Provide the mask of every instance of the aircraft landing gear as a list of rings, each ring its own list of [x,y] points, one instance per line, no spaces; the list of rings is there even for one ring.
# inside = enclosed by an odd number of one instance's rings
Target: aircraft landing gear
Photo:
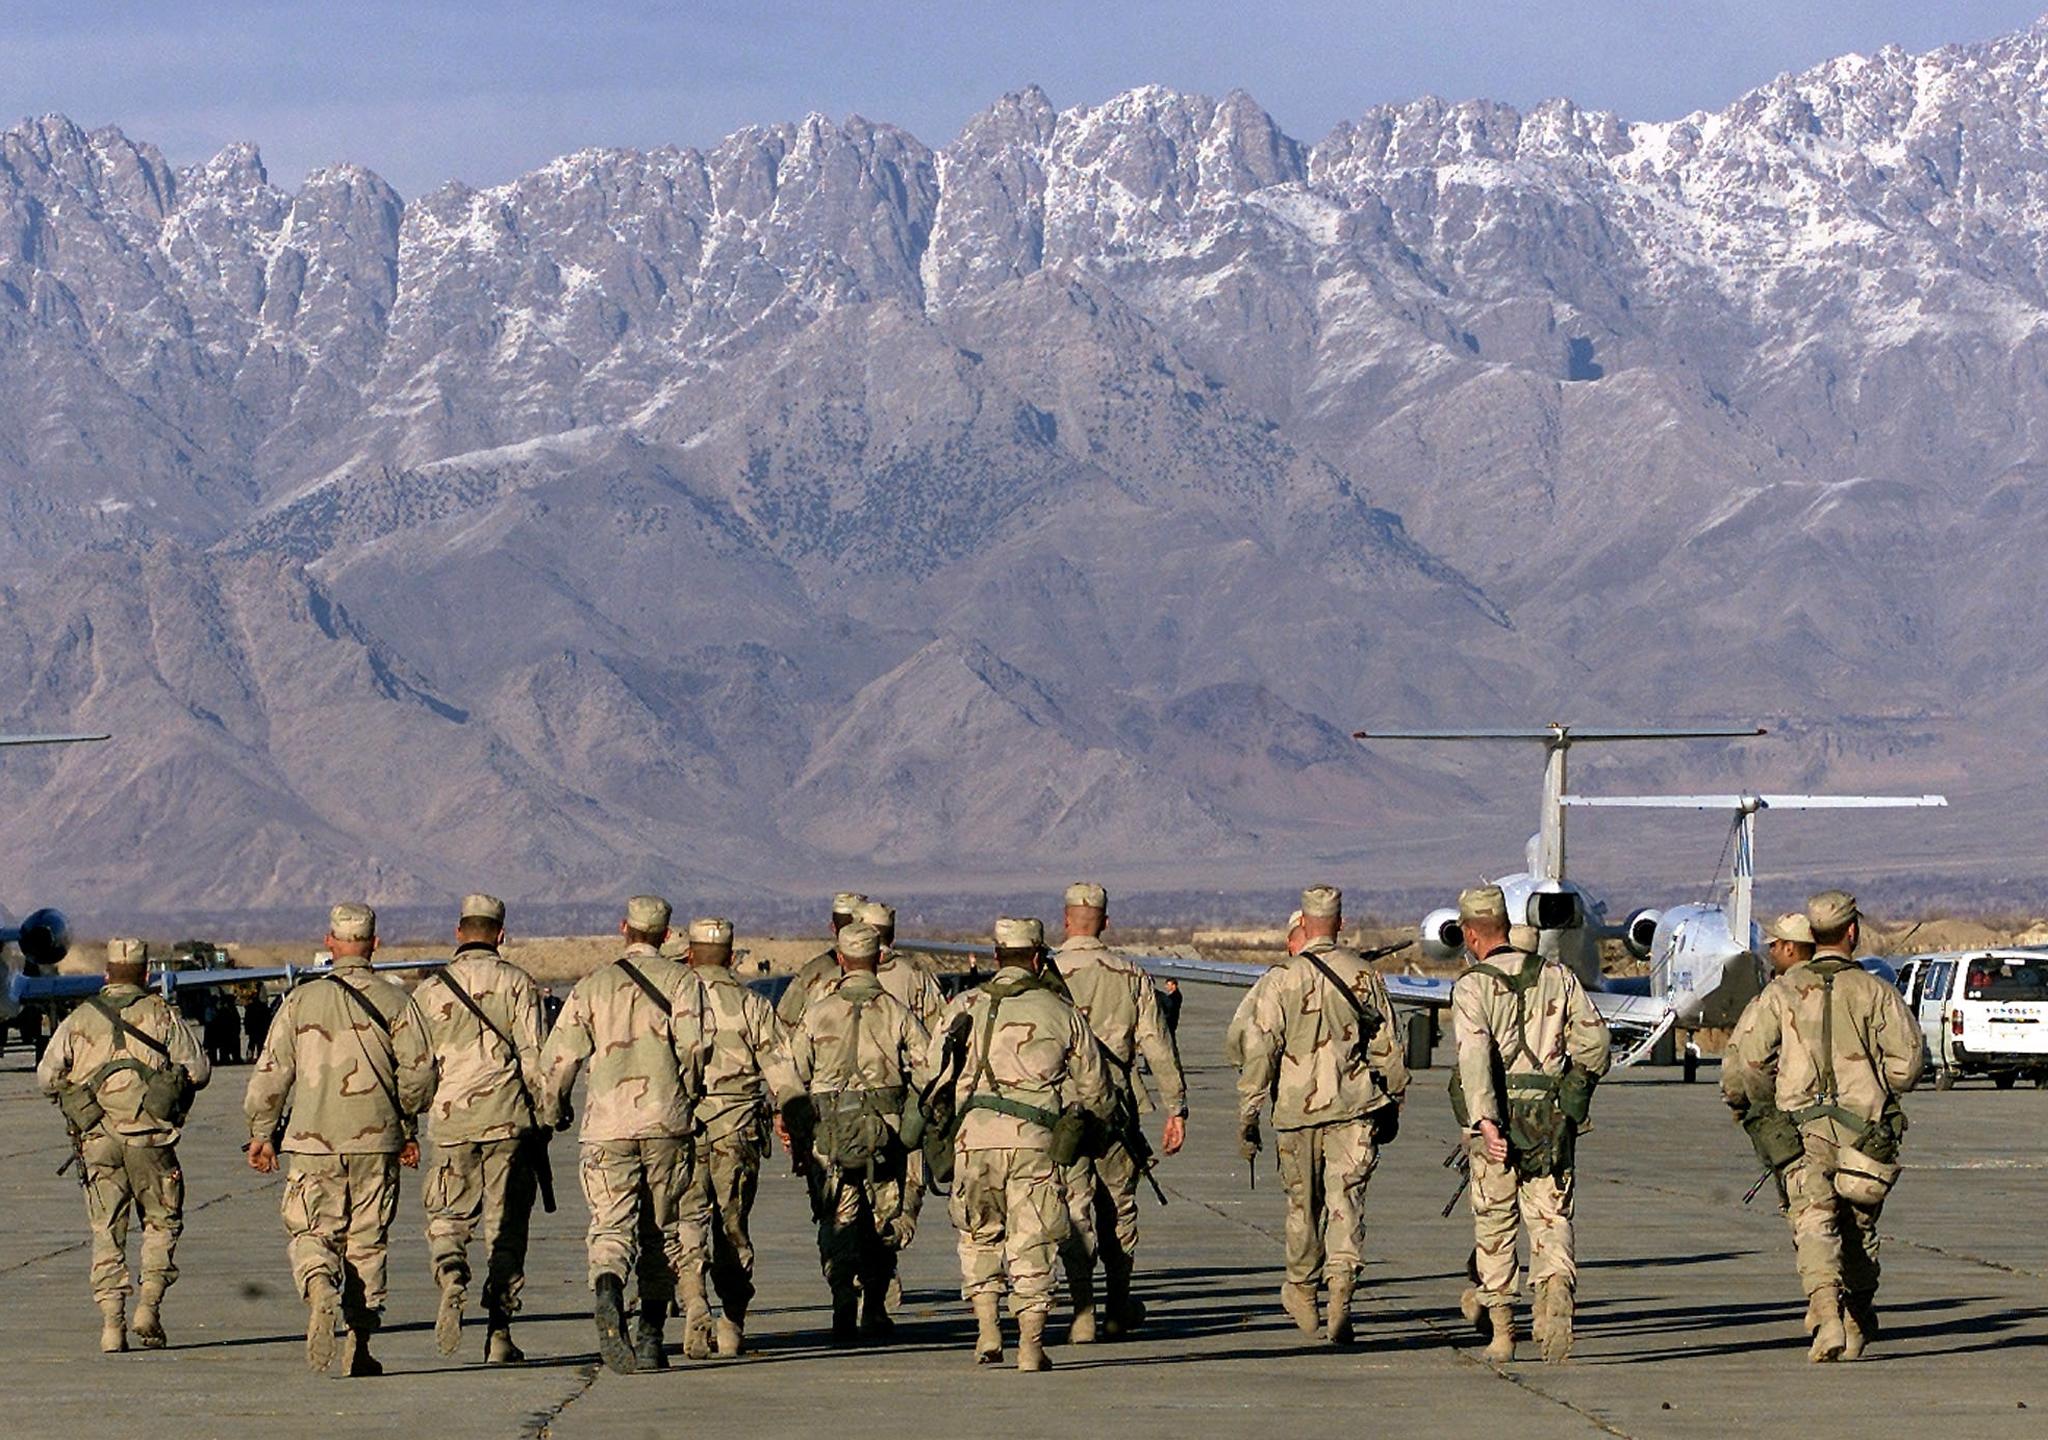
[[[1689,1033],[1685,1040],[1681,1059],[1684,1083],[1690,1084],[1696,1081],[1700,1061],[1702,1057],[1695,1036]]]

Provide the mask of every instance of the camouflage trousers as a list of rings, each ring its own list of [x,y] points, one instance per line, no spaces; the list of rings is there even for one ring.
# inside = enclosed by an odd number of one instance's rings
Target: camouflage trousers
[[[340,1290],[344,1321],[351,1329],[374,1330],[380,1322],[387,1294],[386,1276],[389,1231],[396,1214],[399,1191],[397,1154],[391,1153],[324,1155],[291,1153],[281,1204],[295,1283],[303,1299],[309,1297],[311,1282],[321,1276]]]
[[[1286,1195],[1285,1251],[1288,1282],[1313,1286],[1319,1278],[1336,1279],[1355,1275],[1361,1263],[1364,1228],[1364,1206],[1368,1183],[1378,1160],[1370,1123],[1360,1119],[1279,1131],[1275,1141],[1277,1163]]]
[[[962,1149],[957,1152],[950,1216],[957,1231],[964,1297],[970,1300],[982,1292],[1002,1290],[1007,1279],[1012,1314],[1050,1311],[1055,1284],[1054,1261],[1071,1225],[1062,1174],[1045,1150],[1033,1149]]]
[[[179,1276],[173,1255],[183,1226],[184,1182],[175,1147],[130,1145],[118,1136],[95,1132],[82,1142],[87,1210],[92,1229],[90,1278],[93,1294],[99,1300],[128,1296],[131,1288],[126,1249],[131,1217],[139,1217],[143,1227],[139,1271],[141,1285],[166,1289]]]
[[[1089,1274],[1100,1256],[1106,1268],[1129,1264],[1138,1245],[1138,1191],[1140,1172],[1133,1156],[1122,1142],[1112,1142],[1102,1157],[1078,1160],[1064,1172],[1071,1233],[1059,1249],[1068,1271]]]
[[[433,1146],[423,1189],[427,1221],[425,1233],[437,1283],[467,1289],[472,1278],[468,1250],[471,1239],[480,1229],[485,1255],[485,1278],[482,1296],[486,1309],[515,1314],[523,1285],[530,1216],[538,1187],[532,1168],[521,1162],[519,1138]]]
[[[755,1256],[748,1225],[757,1193],[763,1153],[754,1125],[700,1145],[681,1199],[677,1223],[672,1232],[671,1260],[679,1278],[707,1274],[720,1303],[731,1317],[744,1314],[754,1295],[753,1273]]]
[[[690,1178],[691,1142],[687,1137],[652,1137],[639,1139],[582,1143],[580,1154],[580,1176],[589,1211],[587,1238],[589,1280],[593,1288],[601,1275],[614,1275],[623,1281],[636,1274],[642,1314],[666,1317],[674,1298],[677,1281],[667,1241]]]
[[[1807,1129],[1803,1134],[1804,1154],[1783,1172],[1788,1218],[1794,1238],[1797,1267],[1803,1290],[1808,1295],[1833,1285],[1852,1293],[1875,1294],[1880,1280],[1880,1239],[1877,1229],[1883,1205],[1865,1206],[1843,1199],[1834,1189],[1837,1149],[1829,1137]]]
[[[1518,1233],[1523,1224],[1528,1228],[1530,1256],[1528,1278],[1533,1289],[1552,1277],[1562,1279],[1567,1287],[1576,1288],[1576,1273],[1572,1173],[1521,1180],[1512,1164],[1497,1164],[1487,1158],[1476,1138],[1470,1148],[1470,1204],[1474,1223],[1476,1275],[1481,1302],[1492,1307],[1511,1304],[1516,1293]]]
[[[874,1170],[846,1170],[814,1158],[806,1169],[821,1263],[828,1285],[838,1294],[856,1285],[884,1289],[896,1270],[898,1252],[908,1243],[901,1233],[907,1189],[907,1156],[900,1149],[877,1160]]]

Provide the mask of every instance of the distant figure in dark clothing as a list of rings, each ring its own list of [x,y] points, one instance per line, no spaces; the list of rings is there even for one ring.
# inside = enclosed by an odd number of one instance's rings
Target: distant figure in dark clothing
[[[204,1022],[204,1039],[210,1062],[216,1066],[241,1063],[241,1017],[234,999],[226,994],[213,997]]]
[[[248,1000],[244,1008],[243,1025],[248,1054],[253,1058],[261,1055],[274,1011],[274,1003],[266,999],[259,991]]]
[[[1170,1035],[1177,1034],[1177,1026],[1183,997],[1177,980],[1169,978],[1158,998],[1165,1025]]]

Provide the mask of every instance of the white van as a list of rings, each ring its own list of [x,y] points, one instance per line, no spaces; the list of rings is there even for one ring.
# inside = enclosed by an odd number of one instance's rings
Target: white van
[[[1918,1020],[1937,1089],[1949,1089],[1965,1074],[1987,1074],[1999,1089],[2011,1088],[2022,1077],[2048,1088],[2048,948],[2007,947],[1930,953],[1912,957],[1899,967],[1898,986]]]

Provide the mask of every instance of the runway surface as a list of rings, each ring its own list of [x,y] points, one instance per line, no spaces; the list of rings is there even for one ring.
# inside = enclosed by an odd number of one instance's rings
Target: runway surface
[[[1357,1345],[1340,1353],[1301,1337],[1278,1307],[1282,1198],[1268,1148],[1254,1192],[1234,1149],[1232,1074],[1220,1059],[1222,1030],[1239,992],[1189,986],[1182,1032],[1193,1087],[1189,1150],[1163,1168],[1171,1205],[1144,1198],[1140,1287],[1154,1319],[1139,1339],[1051,1350],[1057,1370],[1039,1377],[974,1367],[943,1199],[934,1196],[904,1270],[909,1296],[893,1348],[836,1353],[825,1345],[828,1310],[801,1185],[772,1158],[756,1216],[760,1290],[750,1359],[677,1363],[667,1374],[617,1377],[596,1366],[571,1146],[557,1142],[562,1213],[536,1217],[518,1369],[484,1369],[478,1323],[454,1362],[437,1356],[417,1176],[408,1172],[395,1240],[382,1380],[335,1381],[306,1373],[303,1310],[291,1288],[277,1206],[279,1182],[242,1168],[240,1102],[247,1069],[223,1069],[200,1101],[182,1150],[190,1200],[165,1352],[98,1355],[81,1192],[52,1171],[67,1152],[59,1118],[12,1051],[0,1069],[0,1356],[7,1436],[171,1440],[210,1436],[641,1437],[711,1426],[723,1440],[759,1435],[1261,1435],[1722,1437],[1757,1430],[1835,1437],[1898,1432],[1969,1437],[2040,1434],[2048,1418],[2048,1159],[2041,1143],[2048,1093],[1974,1086],[1910,1097],[1909,1168],[1885,1216],[1884,1333],[1864,1364],[1807,1365],[1788,1231],[1766,1198],[1739,1204],[1756,1170],[1711,1081],[1685,1086],[1674,1071],[1639,1071],[1601,1089],[1580,1155],[1581,1340],[1569,1365],[1486,1365],[1454,1309],[1471,1233],[1466,1209],[1438,1218],[1455,1179],[1439,1165],[1453,1135],[1443,1067],[1418,1074],[1401,1134],[1373,1180]]]

